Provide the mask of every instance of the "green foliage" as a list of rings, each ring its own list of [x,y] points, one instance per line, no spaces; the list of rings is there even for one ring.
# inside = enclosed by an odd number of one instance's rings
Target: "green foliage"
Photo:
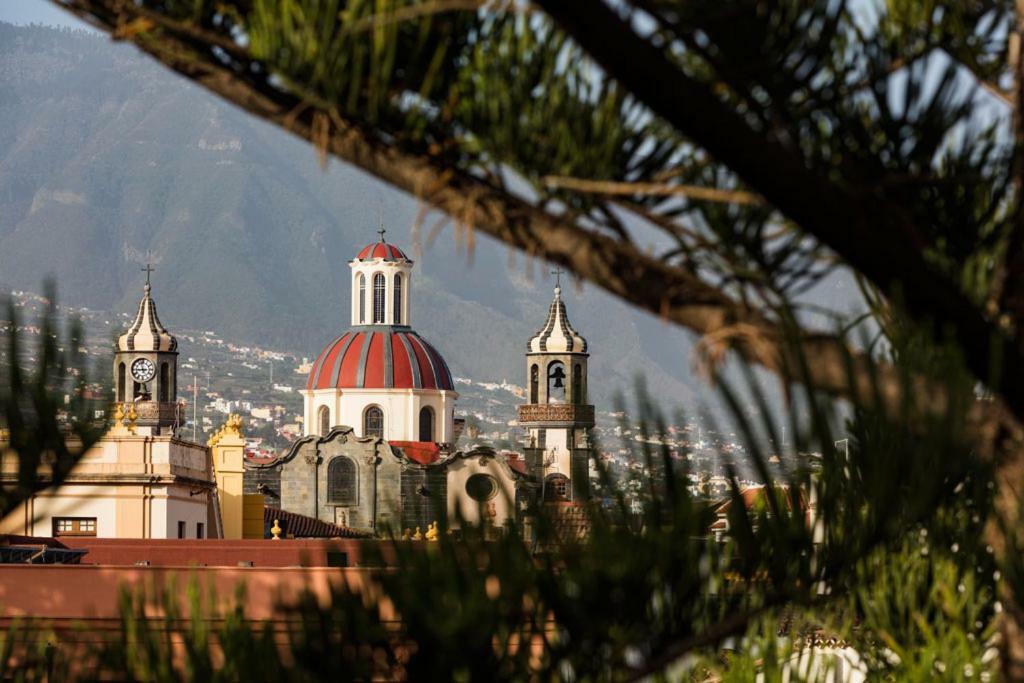
[[[2,340],[6,347],[0,358],[0,430],[7,432],[0,440],[0,454],[5,464],[14,461],[13,481],[5,477],[0,487],[0,519],[37,491],[62,481],[70,472],[81,455],[97,441],[105,430],[104,420],[96,420],[95,411],[106,407],[105,397],[91,397],[86,392],[90,370],[82,352],[82,333],[80,324],[73,320],[63,336],[58,329],[54,286],[48,285],[46,289],[47,308],[38,322],[38,342],[34,351],[22,350],[22,334],[18,333],[21,322],[12,300],[6,304],[7,319]]]

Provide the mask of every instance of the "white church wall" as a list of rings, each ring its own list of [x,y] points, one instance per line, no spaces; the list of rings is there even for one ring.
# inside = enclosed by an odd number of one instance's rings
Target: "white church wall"
[[[494,457],[467,457],[452,461],[447,467],[447,516],[450,527],[460,528],[459,514],[466,523],[478,525],[483,521],[499,528],[515,517],[515,481],[507,469]],[[493,495],[485,500],[475,500],[466,488],[471,477],[478,474],[490,477],[495,487]]]

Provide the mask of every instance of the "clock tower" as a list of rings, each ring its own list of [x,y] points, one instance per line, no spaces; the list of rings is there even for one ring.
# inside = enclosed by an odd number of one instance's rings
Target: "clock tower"
[[[170,434],[180,421],[179,408],[177,402],[177,340],[161,325],[151,293],[150,275],[152,268],[148,266],[144,269],[147,275],[144,293],[134,322],[117,340],[113,366],[116,402],[126,404],[133,404],[138,417],[136,423],[140,433],[149,435]]]

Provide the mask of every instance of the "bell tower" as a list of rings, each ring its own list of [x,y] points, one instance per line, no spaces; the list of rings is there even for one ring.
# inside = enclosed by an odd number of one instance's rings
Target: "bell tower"
[[[117,338],[113,365],[115,400],[125,405],[132,404],[138,417],[136,423],[140,433],[149,435],[170,434],[180,418],[177,400],[177,340],[161,325],[151,293],[150,275],[153,270],[148,264],[143,270],[146,274],[146,282],[136,318],[129,328]]]
[[[525,457],[531,474],[541,482],[544,500],[548,502],[561,501],[583,502],[589,498],[590,429],[594,426],[594,406],[587,403],[587,342],[569,323],[559,284],[555,286],[554,294],[544,326],[529,340],[526,358],[528,403],[518,407],[519,425],[529,431]]]

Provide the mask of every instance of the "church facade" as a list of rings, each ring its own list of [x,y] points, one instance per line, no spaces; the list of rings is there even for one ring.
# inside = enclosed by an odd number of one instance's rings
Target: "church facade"
[[[413,263],[399,247],[380,241],[364,247],[350,263],[352,287],[349,328],[341,332],[320,353],[311,367],[304,395],[305,434],[288,452],[271,462],[247,467],[247,492],[262,492],[282,508],[343,526],[380,533],[412,532],[440,522],[452,529],[466,523],[500,529],[522,518],[533,503],[541,501],[582,504],[589,498],[589,434],[594,421],[593,406],[586,403],[588,344],[570,325],[558,286],[544,324],[527,345],[528,403],[519,408],[520,425],[529,432],[525,458],[481,448],[465,452],[455,450],[462,423],[454,417],[457,395],[448,365],[436,348],[416,333],[411,326]]]

